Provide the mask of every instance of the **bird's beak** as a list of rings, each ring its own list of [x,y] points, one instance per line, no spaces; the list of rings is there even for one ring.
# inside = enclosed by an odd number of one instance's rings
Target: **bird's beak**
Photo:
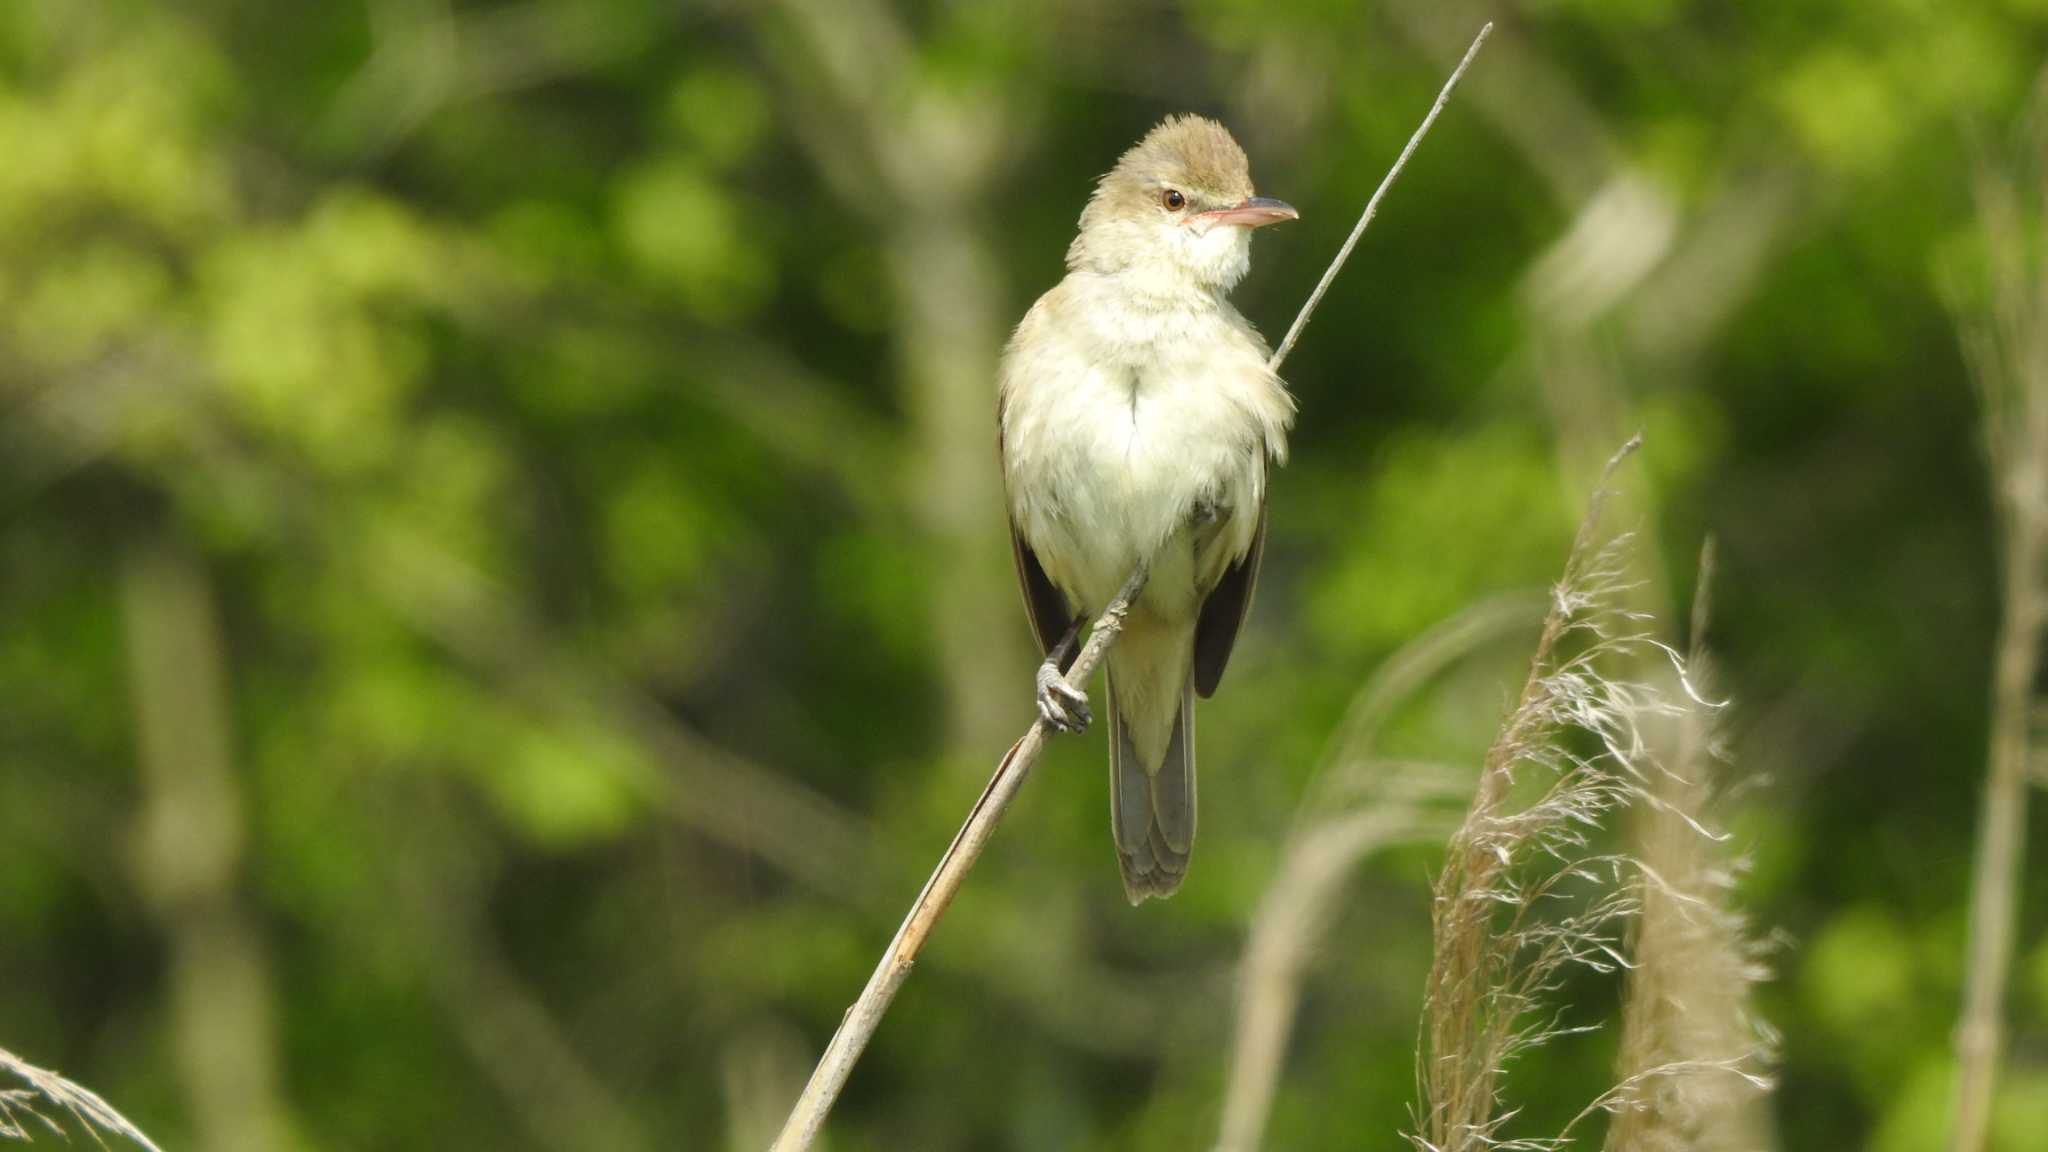
[[[1200,213],[1198,217],[1215,223],[1255,228],[1276,222],[1299,219],[1299,213],[1294,207],[1276,198],[1254,196],[1233,207]]]

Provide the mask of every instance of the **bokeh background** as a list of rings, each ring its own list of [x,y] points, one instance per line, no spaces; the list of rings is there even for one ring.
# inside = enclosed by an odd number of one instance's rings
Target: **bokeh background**
[[[1008,328],[1051,283],[1092,179],[1165,113],[1216,115],[1246,144],[1261,191],[1296,203],[1304,220],[1262,233],[1238,304],[1277,337],[1483,19],[1501,25],[1285,369],[1301,407],[1256,607],[1223,691],[1202,709],[1202,838],[1187,889],[1166,905],[1125,906],[1111,854],[1100,733],[1056,742],[899,1000],[828,1129],[834,1149],[1185,1149],[1214,1140],[1246,928],[1346,701],[1387,656],[1467,605],[1555,580],[1598,462],[1638,427],[1648,445],[1620,476],[1653,606],[1678,642],[1704,537],[1720,552],[1712,627],[1744,911],[1777,944],[1759,1006],[1784,1037],[1769,1120],[1782,1148],[1937,1148],[1946,1129],[2000,586],[1995,504],[1955,312],[1983,293],[1973,174],[2005,154],[2048,52],[2048,9],[2030,0],[1181,3],[587,0],[332,2],[9,0],[0,25],[0,1044],[96,1087],[169,1149],[761,1148],[997,756],[1029,721],[1032,656],[1010,569],[993,444],[993,367]],[[1273,1148],[1395,1147],[1407,1119],[1436,844],[1423,839],[1358,866],[1311,967],[1268,1134]],[[2048,824],[2034,805],[1994,1145],[2015,1152],[2048,1139]],[[1517,685],[1531,638],[1510,630],[1402,711],[1405,755],[1471,765]],[[1612,1028],[1518,1064],[1510,1088],[1532,1132],[1553,1130],[1612,1079]],[[1575,1023],[1612,1015],[1613,987],[1589,982],[1568,997]]]

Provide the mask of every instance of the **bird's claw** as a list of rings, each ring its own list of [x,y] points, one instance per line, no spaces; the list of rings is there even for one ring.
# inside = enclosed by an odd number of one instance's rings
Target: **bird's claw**
[[[1039,667],[1036,678],[1036,700],[1039,713],[1046,723],[1061,732],[1076,733],[1084,731],[1093,719],[1085,692],[1068,684],[1055,664],[1049,661]]]

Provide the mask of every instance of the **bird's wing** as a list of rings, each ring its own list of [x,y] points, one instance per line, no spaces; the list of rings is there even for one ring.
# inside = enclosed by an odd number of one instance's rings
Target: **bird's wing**
[[[1035,554],[1018,529],[1014,519],[1009,519],[1012,549],[1028,617],[1042,652],[1049,655],[1063,637],[1077,614],[1064,595],[1053,583]],[[999,464],[1003,458],[1003,403],[999,397],[997,419]],[[1061,664],[1062,671],[1069,667],[1078,653],[1078,645]]]
[[[1010,534],[1014,555],[1028,616],[1043,653],[1049,654],[1065,635],[1076,614],[1064,596],[1052,582],[1035,554],[1012,521]],[[1069,652],[1062,664],[1062,670],[1070,666],[1077,652]]]
[[[1261,562],[1266,531],[1266,504],[1262,497],[1259,507],[1257,525],[1252,542],[1245,555],[1229,567],[1204,602],[1197,622],[1194,646],[1194,679],[1196,691],[1203,699],[1212,696],[1219,684],[1253,597]]]

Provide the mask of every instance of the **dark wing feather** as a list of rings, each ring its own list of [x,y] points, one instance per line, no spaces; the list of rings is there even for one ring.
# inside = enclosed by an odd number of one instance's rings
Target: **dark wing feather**
[[[1050,579],[1033,551],[1012,523],[1010,536],[1028,616],[1042,652],[1048,655],[1064,636],[1077,614]],[[1079,645],[1075,645],[1061,665],[1063,671],[1070,667],[1078,652]]]
[[[1211,697],[1219,684],[1253,597],[1261,562],[1266,531],[1266,506],[1262,499],[1253,541],[1245,556],[1229,568],[1204,602],[1197,624],[1194,648],[1194,678],[1196,691],[1203,698]]]
[[[1043,654],[1049,655],[1064,637],[1077,614],[1051,580],[1012,520],[1009,525],[1011,543],[1028,617]],[[1002,406],[998,404],[998,454],[1000,459],[1004,450],[1002,431]],[[1080,649],[1077,643],[1060,666],[1063,672],[1071,666]]]

